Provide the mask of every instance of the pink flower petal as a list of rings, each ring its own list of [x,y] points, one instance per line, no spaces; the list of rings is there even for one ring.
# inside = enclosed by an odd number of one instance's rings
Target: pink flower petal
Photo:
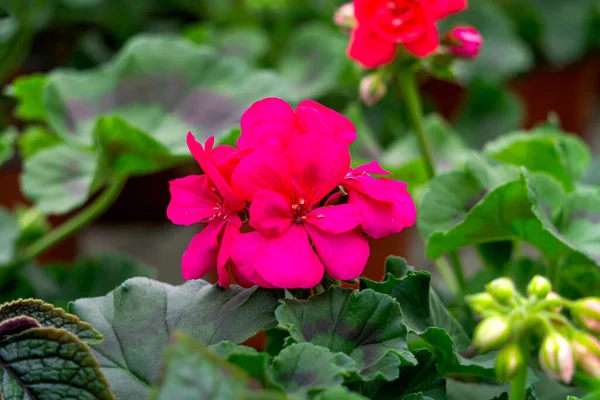
[[[361,224],[362,216],[360,208],[350,204],[321,207],[313,210],[307,214],[306,224],[310,224],[317,227],[322,230],[329,233],[335,234],[349,231]]]
[[[356,130],[353,124],[349,119],[333,110],[322,105],[312,100],[304,100],[296,107],[296,115],[300,129],[304,133],[309,133],[330,138],[341,144],[351,144],[357,137]]]
[[[296,117],[294,111],[290,105],[283,100],[278,98],[267,98],[256,102],[241,116],[241,127],[242,133],[237,142],[238,149],[251,148],[255,148],[265,144],[286,145],[291,137],[297,133]]]
[[[426,57],[430,55],[438,49],[439,43],[439,36],[437,28],[433,20],[429,21],[429,25],[422,36],[418,39],[413,41],[403,43],[404,48],[416,56],[420,58]]]
[[[398,233],[393,214],[393,206],[391,203],[379,201],[370,197],[367,195],[357,191],[352,191],[349,195],[349,204],[357,206],[361,210],[362,218],[362,228],[365,233],[371,237],[376,239],[380,239],[388,237]]]
[[[462,11],[467,8],[467,0],[426,0],[432,7],[435,13],[435,19],[437,20],[442,19],[452,14]]]
[[[235,192],[248,201],[252,201],[255,194],[264,189],[270,189],[279,193],[292,193],[293,189],[292,180],[292,176],[288,160],[282,149],[276,146],[264,146],[257,149],[242,159],[233,173],[232,178],[232,185]]]
[[[360,21],[367,20],[371,18],[375,14],[381,3],[377,1],[371,0],[354,0],[353,5],[354,3],[355,14],[356,18]]]
[[[351,231],[339,234],[331,234],[313,226],[307,226],[310,237],[320,258],[324,265],[328,275],[335,279],[346,280],[357,278],[363,271],[366,265],[369,255],[369,246],[366,238],[357,231]]]
[[[360,166],[349,171],[353,174],[357,174],[365,173],[379,175],[390,175],[391,173],[386,170],[376,161],[371,162]]]
[[[206,173],[205,168],[205,164],[206,156],[205,151],[202,145],[196,141],[191,131],[187,133],[186,141],[191,154],[195,158],[202,170]],[[214,143],[214,137],[213,140]]]
[[[268,240],[257,232],[251,232],[236,236],[233,241],[231,255],[232,260],[236,266],[232,270],[234,276],[240,285],[247,287],[253,284],[268,288],[274,288],[274,286],[267,282],[259,276],[255,268],[254,260],[259,248]]]
[[[322,137],[310,134],[295,137],[291,140],[288,155],[291,166],[291,171],[293,178],[307,197],[305,201],[311,206],[317,203],[341,183],[347,172],[350,165],[350,154],[346,145],[341,145]]]
[[[167,208],[167,216],[173,223],[188,226],[192,224],[197,223],[212,217],[215,213],[215,208],[220,200],[213,190],[209,188],[206,175],[192,175],[190,176],[170,181],[170,186],[171,200]]]
[[[389,64],[394,60],[397,50],[397,44],[386,40],[382,38],[373,30],[368,26],[359,24],[359,26],[353,30],[347,52],[348,57],[356,61],[366,68],[377,68]]]
[[[291,204],[284,196],[269,189],[265,189],[257,193],[254,197],[249,210],[250,214],[250,226],[266,237],[277,237],[283,235],[293,221],[295,217],[292,211]]]
[[[301,225],[292,224],[289,230],[281,237],[269,239],[260,247],[254,261],[257,272],[263,279],[278,288],[312,288],[320,282],[324,273],[324,267],[312,248],[305,228]]]
[[[219,220],[214,222],[207,224],[201,232],[195,235],[187,249],[183,255],[182,260],[182,275],[185,280],[190,280],[199,279],[206,275],[211,269],[217,266],[218,250],[219,252],[218,237],[226,221],[224,220]]]
[[[227,267],[231,257],[232,245],[234,238],[240,235],[240,231],[241,221],[237,215],[231,216],[232,222],[228,222],[224,228],[218,253],[217,265],[218,273],[218,282],[221,287],[228,289],[230,282]],[[239,225],[237,220],[239,220]]]

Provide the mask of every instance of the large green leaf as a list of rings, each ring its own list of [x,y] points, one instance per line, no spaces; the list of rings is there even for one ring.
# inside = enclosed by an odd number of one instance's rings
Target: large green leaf
[[[6,162],[11,159],[14,153],[14,144],[17,137],[17,133],[15,129],[10,128],[0,133],[0,167]]]
[[[89,145],[93,144],[93,133],[100,116],[119,116],[126,123],[151,136],[156,141],[169,149],[172,154],[187,154],[185,135],[190,129],[200,141],[212,135],[221,135],[238,122],[242,112],[253,102],[267,96],[283,96],[288,92],[282,81],[269,72],[254,72],[238,61],[220,58],[213,49],[197,46],[183,38],[141,35],[130,40],[113,60],[97,69],[86,71],[56,71],[48,76],[44,94],[44,105],[50,126],[60,135],[66,139]]]
[[[351,372],[356,370],[356,365],[353,359],[343,353],[333,353],[323,347],[315,346],[309,343],[298,343],[283,349],[279,355],[273,360],[272,373],[274,380],[289,394],[301,396],[305,396],[318,390],[340,385]]]
[[[364,379],[382,378],[388,380],[397,378],[399,365],[411,365],[415,363],[414,356],[408,350],[406,340],[407,330],[403,321],[399,305],[391,297],[368,290],[358,292],[337,288],[313,296],[308,301],[292,300],[284,300],[277,312],[277,318],[280,324],[289,329],[292,338],[298,342],[309,342],[315,345],[325,347],[334,352],[344,352],[356,361],[360,376]]]
[[[164,370],[159,388],[155,390],[151,398],[158,400],[196,400],[201,399],[214,400],[221,399],[225,400],[243,398],[245,393],[249,391],[260,390],[260,384],[252,379],[245,371],[236,366],[227,363],[202,344],[185,334],[178,331],[175,335],[175,343],[169,346],[165,352]],[[145,398],[147,397],[123,397],[124,399]]]
[[[85,203],[91,193],[98,166],[97,161],[98,157],[91,151],[66,144],[62,144],[39,151],[25,161],[23,174],[21,180],[21,186],[24,193],[33,201],[42,212],[49,214],[60,214],[65,213]]]
[[[390,382],[378,381],[374,381],[363,384],[360,388],[362,393],[373,399],[384,400],[407,399],[423,399],[422,395],[436,400],[446,400],[445,380],[441,377],[436,368],[437,359],[433,353],[426,349],[419,349],[414,353],[419,363],[415,366],[408,366],[401,368],[400,378]]]
[[[286,81],[292,86],[290,96],[292,100],[302,100],[306,98],[317,98],[326,94],[337,87],[339,78],[347,61],[345,54],[347,39],[338,31],[324,24],[318,23],[311,23],[295,31],[278,65],[278,70]]]
[[[135,278],[127,281],[105,297],[78,300],[70,305],[70,310],[84,320],[93,324],[105,337],[105,341],[92,349],[111,385],[113,392],[120,398],[143,399],[148,395],[150,386],[157,375],[161,355],[172,333],[178,329],[207,345],[216,344],[226,339],[237,344],[259,331],[276,325],[274,312],[279,302],[272,292],[257,288],[245,289],[234,285],[228,291],[201,281],[192,281],[177,287],[144,278]]]
[[[2,383],[0,396],[7,400],[38,399],[64,399],[111,400],[115,399],[108,388],[109,384],[101,373],[97,362],[90,353],[90,348],[75,336],[67,331],[53,328],[39,328],[29,330],[17,335],[10,336],[0,342],[0,379]]]
[[[95,344],[100,343],[103,339],[102,335],[88,323],[80,320],[77,316],[66,313],[63,309],[57,308],[52,305],[39,300],[31,299],[24,300],[20,299],[0,306],[0,322],[23,316],[35,319],[41,326],[45,327],[61,329],[72,333],[87,343]]]
[[[46,76],[34,74],[19,78],[12,85],[7,88],[6,93],[19,101],[15,111],[15,115],[23,120],[44,122],[46,119],[46,114],[43,103],[43,94]]]
[[[518,132],[503,136],[495,141],[487,144],[485,148],[486,154],[495,159],[502,162],[524,167],[533,172],[541,171],[547,173],[562,183],[565,190],[572,191],[591,161],[591,155],[584,143],[578,137],[565,135],[558,129],[551,126],[545,126],[530,132]]]
[[[47,149],[61,143],[60,139],[51,133],[44,127],[37,125],[28,126],[19,136],[17,142],[19,150],[19,154],[22,159],[28,159],[41,150]]]
[[[17,224],[13,216],[7,212],[7,211],[0,207],[0,265],[6,264],[11,261],[14,255],[15,247],[19,234]]]

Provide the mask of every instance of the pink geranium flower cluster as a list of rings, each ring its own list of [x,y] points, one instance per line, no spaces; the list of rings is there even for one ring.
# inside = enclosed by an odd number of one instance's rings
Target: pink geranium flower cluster
[[[350,169],[349,145],[356,139],[356,129],[347,118],[311,100],[302,101],[295,110],[281,99],[267,98],[253,104],[241,117],[241,135],[237,143],[237,149],[230,146],[214,146],[214,138],[210,137],[202,147],[189,132],[187,140],[188,146],[204,173],[174,180],[170,184],[172,199],[166,214],[173,223],[187,225],[198,223],[206,224],[202,231],[194,237],[182,259],[183,278],[199,279],[216,266],[220,286],[227,288],[230,282],[229,270],[237,282],[243,286],[257,285],[269,288],[312,288],[321,281],[325,272],[334,279],[347,280],[359,277],[370,255],[366,235],[379,239],[395,234],[414,223],[417,211],[404,183],[374,176],[389,174],[376,162]]]

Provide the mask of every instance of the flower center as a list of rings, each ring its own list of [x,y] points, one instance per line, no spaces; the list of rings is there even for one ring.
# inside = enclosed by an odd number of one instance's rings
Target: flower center
[[[295,215],[295,220],[296,224],[302,224],[304,220],[308,219],[307,218],[305,214],[306,214],[308,210],[306,208],[306,202],[304,198],[300,198],[297,203],[293,204],[292,205],[291,207]]]
[[[415,16],[414,9],[406,1],[392,0],[383,4],[378,10],[378,14],[382,23],[386,25],[391,29],[398,28],[412,20]]]

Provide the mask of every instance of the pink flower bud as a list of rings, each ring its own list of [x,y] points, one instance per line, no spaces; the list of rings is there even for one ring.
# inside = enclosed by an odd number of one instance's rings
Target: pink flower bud
[[[381,100],[385,95],[387,91],[387,88],[380,74],[374,73],[368,75],[363,78],[360,84],[360,94],[363,101],[366,105],[371,106],[375,104]]]
[[[449,51],[454,55],[458,57],[471,58],[476,58],[479,54],[481,48],[483,44],[483,39],[480,33],[475,28],[467,26],[468,27],[457,27],[453,29],[447,34],[446,39],[449,43]]]
[[[354,9],[354,3],[346,3],[339,8],[334,15],[334,23],[340,27],[349,28],[353,28],[357,23],[355,16]]]
[[[600,298],[596,298],[592,297],[581,300],[578,304],[577,308],[577,312],[582,322],[587,329],[595,333],[600,334]]]
[[[592,336],[584,334],[581,334],[576,336],[572,342],[573,347],[577,359],[577,363],[580,369],[590,376],[600,380],[600,342]]]
[[[560,297],[556,292],[552,291],[547,294],[546,299],[548,301],[554,300],[555,299],[559,299]],[[563,307],[561,306],[553,308],[550,311],[557,313],[561,312]]]
[[[539,356],[539,361],[542,368],[548,376],[555,380],[559,380],[565,383],[570,383],[574,373],[574,357],[571,345],[567,339],[555,332],[548,335],[544,340],[540,349]]]

